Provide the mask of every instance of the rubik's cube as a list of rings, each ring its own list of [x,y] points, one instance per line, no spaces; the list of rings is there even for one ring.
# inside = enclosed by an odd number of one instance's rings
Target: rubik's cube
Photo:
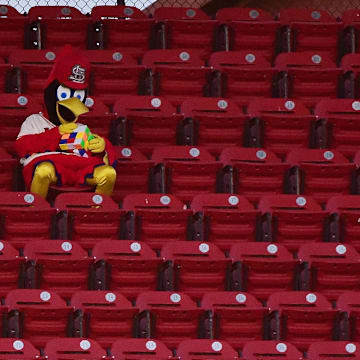
[[[77,154],[82,156],[87,157],[86,148],[87,150],[89,139],[90,141],[93,137],[87,125],[79,124],[77,128],[71,133],[62,135],[59,145],[60,149],[63,151],[73,152]]]

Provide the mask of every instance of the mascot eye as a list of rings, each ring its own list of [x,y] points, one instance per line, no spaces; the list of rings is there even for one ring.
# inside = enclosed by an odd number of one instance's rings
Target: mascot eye
[[[71,96],[71,92],[70,88],[66,87],[62,85],[60,85],[57,90],[57,97],[59,101],[64,100],[66,100],[70,98]]]
[[[77,97],[82,103],[85,97],[85,90],[76,90],[74,93],[73,97]]]

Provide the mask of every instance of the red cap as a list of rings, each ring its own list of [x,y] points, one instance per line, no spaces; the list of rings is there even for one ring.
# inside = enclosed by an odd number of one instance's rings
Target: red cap
[[[51,71],[46,83],[45,88],[51,83],[55,80],[64,85],[70,88],[79,90],[87,88],[89,83],[90,69],[90,63],[88,59],[82,54],[80,50],[75,49],[70,45],[65,45],[61,52],[57,56],[55,63]]]

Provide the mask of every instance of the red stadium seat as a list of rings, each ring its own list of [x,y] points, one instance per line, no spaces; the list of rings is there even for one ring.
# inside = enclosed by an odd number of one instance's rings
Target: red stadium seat
[[[237,7],[223,8],[217,12],[216,17],[220,24],[218,39],[219,44],[218,49],[227,51],[234,50],[261,51],[268,60],[272,60],[273,55],[276,47],[276,33],[280,26],[279,21],[274,21],[271,15],[262,9],[257,9]]]
[[[249,341],[263,339],[263,324],[268,311],[254,296],[248,293],[231,292],[226,291],[222,292],[215,292],[205,294],[201,301],[202,308],[206,311],[206,317],[204,322],[205,328],[208,323],[208,330],[214,339],[224,340],[236,349],[242,349],[244,345]]]
[[[151,50],[145,53],[141,63],[149,68],[147,79],[144,80],[153,85],[149,91],[149,95],[164,96],[175,105],[179,105],[184,101],[195,96],[201,97],[207,95],[208,91],[207,86],[208,78],[210,74],[210,68],[205,67],[204,61],[200,58],[199,53],[195,50],[181,49],[183,50]]]
[[[295,150],[288,153],[286,161],[291,167],[288,178],[290,193],[303,194],[311,196],[317,201],[321,203],[325,203],[329,197],[336,195],[351,193],[351,178],[356,165],[351,163],[343,155],[335,150],[315,149],[305,149],[303,150]]]
[[[307,358],[310,360],[323,360],[321,359],[335,360],[341,358],[345,360],[349,360],[352,359],[356,360],[360,359],[360,352],[359,354],[360,347],[360,343],[353,343],[346,341],[325,341],[323,342],[317,342],[310,344],[307,354]]]
[[[257,98],[261,98],[272,97],[273,93],[273,79],[276,73],[275,69],[271,67],[270,61],[265,58],[261,51],[242,50],[244,51],[225,51],[215,52],[210,56],[209,63],[214,69],[212,76],[212,84],[211,91],[213,96],[221,96],[232,99],[240,106],[247,106],[249,102]]]
[[[289,150],[308,148],[310,144],[311,129],[316,119],[304,105],[301,101],[286,99],[267,98],[251,101],[247,109],[248,115],[253,122],[259,121],[259,126],[258,135],[260,146],[272,151],[283,159]]]
[[[113,194],[112,193],[112,198],[117,202],[121,201],[127,194],[138,193],[146,193],[150,190],[149,179],[150,171],[154,165],[154,162],[149,160],[138,150],[132,147],[127,147],[117,146],[115,150],[117,158],[116,169],[117,173],[122,175],[117,176]]]
[[[188,339],[190,340],[185,340],[180,343],[177,349],[177,354],[180,359],[187,360],[201,360],[222,359],[235,360],[239,359],[238,353],[225,341],[221,341],[206,339]]]
[[[0,271],[2,275],[0,278],[0,297],[5,297],[9,291],[17,288],[19,280],[20,271],[23,264],[23,260],[19,256],[18,252],[11,244],[6,242],[0,241]]]
[[[52,218],[55,214],[55,209],[52,209],[45,199],[38,195],[24,192],[2,192],[0,202],[0,213],[4,221],[2,238],[7,241],[16,248],[23,248],[27,242],[31,241],[35,238],[39,240],[45,240],[50,238],[51,222]]]
[[[360,59],[360,54],[358,53],[345,54],[341,59],[340,66],[344,73],[342,81],[343,82],[342,86],[343,96],[345,98],[359,99],[360,87],[359,81],[360,69],[359,63]]]
[[[44,89],[51,70],[56,58],[56,54],[52,51],[46,50],[13,50],[9,57],[9,62],[15,67],[14,74],[15,79],[13,80],[16,92],[24,94],[29,94],[40,103],[44,103]]]
[[[294,98],[301,101],[308,107],[314,107],[319,100],[326,98],[337,98],[340,91],[338,87],[342,73],[341,69],[337,68],[335,63],[330,59],[326,53],[313,51],[306,51],[304,52],[282,53],[278,55],[275,62],[275,66],[280,73],[278,81],[278,93],[279,97]]]
[[[145,14],[135,7],[125,6],[94,6],[91,13],[92,23],[92,48],[99,49],[126,49],[135,54],[137,58],[141,58],[142,54],[150,48],[151,36],[151,32],[154,20],[148,18]]]
[[[345,10],[342,14],[343,29],[342,38],[343,47],[341,55],[349,53],[354,53],[359,52],[359,41],[357,33],[359,28],[359,10],[354,8],[354,9]]]
[[[360,315],[360,291],[348,291],[342,293],[337,300],[337,307],[340,312],[338,323],[338,335],[340,340],[359,341],[360,335],[358,330]]]
[[[177,142],[177,129],[182,123],[183,116],[176,113],[176,109],[168,102],[166,98],[159,98],[151,96],[128,96],[119,97],[115,104],[114,108],[117,118],[117,123],[115,139],[114,143],[120,143],[121,139],[127,144],[135,147],[147,156],[150,156],[154,147],[158,146],[175,145]],[[120,124],[124,124],[123,128]]]
[[[286,290],[291,290],[295,288],[295,270],[298,263],[284,246],[266,242],[243,243],[234,245],[231,249],[229,255],[233,262],[229,282],[230,289],[234,291],[244,291],[249,292],[259,299],[264,300],[273,293]]]
[[[41,359],[39,351],[28,341],[23,339],[16,340],[12,339],[0,338],[0,360],[30,360]]]
[[[327,241],[338,242],[342,242],[346,244],[350,244],[352,246],[358,251],[360,251],[359,225],[360,211],[360,195],[340,195],[331,197],[327,202],[326,209],[330,214],[329,222],[327,232]]]
[[[25,46],[25,30],[28,23],[28,17],[21,14],[14,8],[8,5],[2,4],[0,10],[1,21],[0,34],[0,57],[4,58],[8,58],[10,52],[16,49],[23,49]]]
[[[320,292],[331,300],[335,300],[343,291],[360,290],[360,255],[351,245],[347,245],[336,243],[318,243],[315,248],[312,243],[301,246],[298,253],[298,257],[302,263],[301,266],[301,280],[300,288],[303,290],[308,290]]]
[[[75,47],[79,47],[83,49],[87,48],[87,35],[88,27],[90,24],[90,19],[74,7],[68,6],[48,6],[33,6],[29,11],[29,31],[30,43],[28,44],[29,48],[42,49],[55,49],[60,48],[65,44],[70,44]]]
[[[347,157],[352,158],[358,149],[358,144],[360,140],[360,102],[352,99],[331,99],[320,101],[316,106],[314,112],[318,119],[316,123],[317,146],[324,148],[333,148],[339,151]]]
[[[215,244],[223,251],[229,251],[232,245],[242,242],[256,241],[256,224],[260,213],[245,197],[241,196],[226,194],[204,194],[202,195],[196,195],[191,202],[191,208],[194,213],[192,221],[192,240],[208,241]]]
[[[280,11],[279,18],[282,28],[281,36],[282,40],[282,51],[287,52],[316,51],[320,51],[328,54],[331,59],[336,62],[338,57],[338,45],[339,33],[342,28],[342,23],[337,21],[334,17],[324,10],[289,8]]]
[[[184,208],[184,204],[174,196],[170,195],[154,194],[130,194],[125,197],[123,201],[122,208],[127,211],[125,219],[126,234],[126,238],[143,241],[149,245],[153,250],[160,250],[162,246],[172,241],[187,240],[188,221],[191,215],[191,211]]]
[[[11,72],[13,68],[14,67],[10,64],[6,64],[0,57],[0,94],[10,92],[17,92],[17,88],[12,87],[11,78]]]
[[[295,360],[303,360],[303,354],[292,344],[288,342],[282,342],[274,340],[267,340],[263,341],[250,341],[246,343],[243,349],[242,353],[244,359],[248,360],[252,360],[265,359],[270,358],[274,360],[288,359]]]
[[[17,94],[0,94],[0,121],[2,130],[0,134],[0,141],[1,147],[5,148],[11,155],[17,155],[15,149],[15,141],[22,123],[23,123],[27,116],[40,112],[43,107],[31,97]]]
[[[109,112],[109,108],[102,102],[100,98],[94,97],[86,97],[85,104],[89,110],[87,113],[80,115],[78,122],[86,124],[90,129],[91,132],[110,139],[110,134],[111,126],[115,118],[115,114]]]
[[[284,245],[292,252],[297,252],[301,245],[309,243],[313,246],[315,246],[314,242],[320,242],[324,240],[324,235],[323,230],[328,213],[322,210],[320,205],[310,197],[288,194],[270,195],[262,197],[259,202],[258,207],[262,214],[261,229],[261,237],[262,241],[269,241],[279,243]]]
[[[119,209],[117,205],[109,196],[91,193],[70,193],[72,192],[58,195],[55,202],[55,206],[57,210],[57,233],[56,235],[58,239],[69,239],[79,243],[85,250],[92,248],[98,242],[102,240],[114,240],[118,239],[121,217],[124,212]]]
[[[89,267],[93,260],[88,257],[87,253],[76,243],[60,240],[34,240],[27,243],[24,249],[24,256],[26,260],[24,271],[24,288],[37,288],[54,291],[61,296],[69,299],[75,291],[88,289],[88,277]]]
[[[185,143],[204,147],[217,157],[224,147],[235,146],[242,146],[244,142],[245,131],[244,130],[247,118],[242,111],[233,101],[220,98],[193,98],[183,102],[179,108],[185,119],[186,124],[189,123],[191,130],[189,137],[189,142]]]
[[[100,360],[107,359],[105,350],[103,350],[97,342],[91,339],[67,338],[53,338],[47,342],[44,352],[47,358],[55,360]]]
[[[174,195],[184,202],[190,202],[193,196],[203,193],[211,193],[215,192],[217,175],[222,166],[220,162],[215,161],[215,159],[205,148],[186,146],[171,146],[166,147],[156,147],[152,156],[152,160],[157,164],[153,171],[153,192],[169,193]]]
[[[96,260],[93,275],[93,289],[98,290],[109,290],[119,292],[130,299],[136,298],[141,292],[148,291],[157,290],[158,270],[162,263],[162,259],[156,256],[155,252],[150,249],[148,245],[140,242],[123,240],[119,241],[108,240],[97,243],[93,250],[93,255]]]
[[[269,319],[269,339],[278,340],[286,340],[296,346],[299,350],[303,351],[307,349],[311,343],[319,341],[325,341],[332,340],[334,323],[338,312],[332,308],[331,303],[320,293],[312,293],[304,291],[289,291],[285,292],[279,292],[271,294],[267,302],[271,312]]]
[[[167,360],[172,359],[172,353],[161,341],[138,338],[131,338],[127,339],[119,339],[112,344],[111,351],[112,355],[117,359],[125,358],[129,360],[147,359]]]
[[[238,193],[247,197],[250,201],[255,202],[259,200],[262,196],[276,193],[278,194],[283,193],[284,187],[284,181],[285,173],[289,166],[281,161],[273,152],[258,148],[248,148],[235,147],[231,148],[225,148],[220,155],[220,160],[224,165],[222,183],[224,192]]]
[[[225,258],[225,256],[214,244],[195,241],[176,241],[164,245],[161,251],[161,256],[166,263],[160,276],[160,280],[163,290],[174,290],[184,292],[198,300],[207,292],[226,290],[226,279],[227,271],[231,263],[230,259]]]
[[[155,292],[144,292],[138,296],[136,304],[140,312],[137,324],[137,337],[144,337],[150,339],[158,339],[171,349],[176,348],[181,341],[188,339],[193,339],[198,337],[198,327],[202,311],[190,297],[183,293],[177,293],[166,291],[159,291]]]
[[[6,297],[5,302],[9,309],[7,328],[7,337],[23,338],[32,342],[35,347],[44,347],[47,341],[57,336],[67,336],[67,329],[68,319],[73,309],[66,305],[65,301],[60,298],[55,292],[49,292],[44,290],[24,289],[17,289],[9,292]]]
[[[101,99],[107,106],[112,107],[116,101],[120,96],[132,94],[132,95],[136,95],[143,90],[140,87],[140,80],[145,70],[144,66],[139,65],[134,57],[134,54],[129,51],[105,50],[89,50],[85,52],[92,66],[91,70],[89,92],[91,96],[95,96]]]
[[[156,27],[157,39],[157,47],[163,49],[193,49],[200,50],[203,58],[208,57],[214,48],[214,36],[217,25],[217,21],[211,19],[204,11],[199,8],[181,7],[163,7],[156,8],[154,12],[154,17],[157,23]]]
[[[80,291],[74,293],[71,299],[71,304],[74,308],[73,325],[73,336],[90,338],[97,341],[103,347],[108,347],[119,338],[124,338],[131,337],[133,333],[133,329],[134,317],[138,312],[122,294],[105,291]]]

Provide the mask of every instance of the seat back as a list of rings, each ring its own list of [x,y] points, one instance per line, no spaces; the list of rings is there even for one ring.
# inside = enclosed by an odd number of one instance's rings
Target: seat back
[[[302,194],[309,195],[321,203],[325,203],[330,196],[342,194],[350,194],[351,188],[352,174],[355,168],[355,164],[350,163],[341,153],[336,150],[316,149],[306,149],[302,150],[294,150],[289,152],[286,158],[286,162],[294,168],[299,167],[300,171],[297,175],[295,170],[291,170],[290,174],[294,174],[296,180],[290,179],[300,190]]]
[[[44,347],[45,343],[52,338],[59,335],[66,336],[68,319],[70,313],[72,309],[66,305],[65,301],[61,299],[59,295],[52,291],[47,291],[40,289],[17,289],[9,292],[4,300],[9,309],[7,331],[15,337],[27,339],[37,347]]]
[[[305,350],[312,342],[333,340],[333,326],[337,315],[337,311],[333,309],[330,302],[320,293],[313,293],[306,291],[289,291],[287,292],[280,292],[274,293],[269,296],[267,304],[271,311],[277,311],[279,315],[273,314],[275,319],[278,315],[282,325],[273,326],[270,331],[281,339],[291,342],[300,350]]]
[[[1,338],[0,341],[0,360],[19,360],[21,359],[26,360],[33,360],[40,357],[39,351],[27,340],[21,340]]]
[[[158,269],[162,261],[146,243],[135,241],[122,240],[120,241],[106,240],[97,243],[94,247],[93,251],[93,255],[96,259],[95,270],[95,282],[96,288],[103,289],[109,289],[120,292],[127,297],[133,299],[137,297],[142,291],[157,290],[157,281]]]
[[[60,240],[34,240],[26,244],[24,250],[24,255],[27,261],[25,272],[25,286],[44,289],[54,291],[61,296],[66,298],[70,298],[73,292],[81,289],[85,291],[88,287],[88,277],[89,267],[92,262],[87,253],[78,243]]]
[[[181,146],[156,147],[151,159],[160,164],[156,170],[154,180],[157,187],[164,188],[166,193],[172,193],[184,202],[190,202],[193,196],[202,193],[213,193],[216,189],[216,180],[218,172],[221,167],[221,163],[215,161],[214,157],[203,147]]]
[[[126,338],[132,336],[133,330],[134,317],[137,313],[137,309],[132,306],[131,302],[124,297],[121,293],[105,291],[91,291],[79,291],[74,293],[71,299],[71,304],[75,310],[74,319],[76,330],[79,330],[83,337],[89,337],[95,340],[103,347],[108,347],[120,337]]]
[[[226,289],[226,273],[227,269],[230,264],[230,260],[225,258],[225,256],[216,245],[210,243],[206,243],[198,241],[175,241],[164,245],[161,251],[161,255],[165,261],[171,261],[170,265],[175,271],[175,276],[170,269],[170,274],[164,273],[165,278],[170,277],[170,281],[176,290],[185,292],[194,298],[199,299],[208,291],[221,291]]]
[[[1,146],[7,150],[10,154],[14,155],[16,154],[15,145],[15,141],[21,125],[26,117],[39,112],[42,110],[42,106],[35,99],[28,95],[12,94],[4,94],[0,94],[0,111],[2,131],[0,135],[0,140]]]
[[[233,262],[230,281],[232,290],[237,290],[250,292],[260,299],[265,299],[270,295],[275,292],[294,289],[294,274],[297,263],[298,263],[283,245],[264,242],[251,242],[247,243],[240,243],[233,246],[230,251],[229,256]]]
[[[220,160],[225,167],[231,167],[236,171],[233,177],[235,192],[246,196],[251,202],[258,201],[262,196],[275,193],[282,193],[283,191],[285,172],[289,167],[287,164],[281,162],[281,159],[275,155],[272,151],[259,148],[249,148],[234,147],[230,148],[225,148],[220,155]],[[253,180],[255,175],[256,181]]]
[[[259,118],[261,122],[261,128],[263,136],[262,145],[284,158],[288,151],[297,148],[308,148],[310,139],[312,126],[315,120],[314,116],[310,115],[310,111],[306,108],[302,102],[295,99],[278,99],[269,98],[261,99],[251,101],[246,111],[252,119]],[[286,136],[286,131],[288,136]]]
[[[56,6],[34,6],[29,10],[30,32],[30,47],[37,49],[55,49],[60,48],[65,44],[70,44],[75,47],[79,47],[83,49],[87,48],[87,33],[90,20],[87,16],[81,13],[77,8],[69,6]]]
[[[360,255],[351,245],[347,245],[336,243],[320,243],[315,247],[308,244],[301,246],[298,255],[299,260],[308,264],[308,274],[303,276],[309,276],[309,280],[308,287],[315,291],[319,291],[330,299],[335,300],[342,292],[352,290],[360,290],[359,278],[360,268]],[[329,277],[332,280],[329,282]]]
[[[106,353],[96,341],[91,339],[67,338],[55,338],[48,341],[45,348],[44,352],[49,359],[60,360],[88,360],[99,360],[103,359],[106,355]]]
[[[317,342],[310,345],[307,354],[308,358],[312,360],[318,360],[326,358],[330,360],[337,359],[340,357],[346,359],[359,359],[360,357],[359,351],[360,347],[360,344],[347,341],[327,341],[323,342]]]
[[[194,143],[200,146],[204,146],[214,155],[218,156],[223,148],[229,146],[241,146],[243,143],[244,129],[246,117],[234,101],[221,98],[207,98],[193,98],[185,101],[180,105],[180,110],[184,117],[192,121],[194,130]]]
[[[172,352],[159,340],[155,340],[137,338],[127,339],[119,339],[113,343],[111,348],[111,352],[115,358],[137,359],[151,359],[155,358],[160,360],[164,360],[168,359],[172,357]]]
[[[292,344],[288,342],[281,342],[277,340],[268,340],[264,341],[258,340],[260,341],[250,341],[245,344],[242,352],[245,359],[250,360],[264,360],[270,357],[276,360],[285,359],[298,360],[302,360],[303,356],[301,352]]]
[[[176,114],[176,110],[166,98],[160,98],[152,96],[133,96],[129,95],[118,98],[114,106],[114,111],[117,115],[118,119],[126,122],[127,134],[129,138],[128,143],[136,147],[146,155],[150,156],[154,147],[158,146],[175,145],[177,141],[177,129],[182,119],[182,115]]]
[[[205,294],[201,301],[202,308],[211,312],[214,321],[212,330],[216,339],[223,339],[236,349],[242,348],[247,341],[254,340],[261,340],[263,335],[263,326],[265,317],[267,314],[267,309],[263,307],[261,303],[252,295],[248,293],[223,291],[225,292],[215,292]]]
[[[352,158],[358,150],[357,145],[357,141],[360,135],[359,124],[359,116],[360,102],[353,99],[324,99],[317,103],[314,112],[320,119],[326,119],[325,134],[321,134],[321,140],[327,141],[326,146],[336,149],[346,156]]]
[[[113,194],[112,197],[117,202],[121,201],[127,194],[140,193],[147,193],[149,190],[149,176],[150,170],[153,166],[154,162],[149,160],[137,149],[133,147],[123,146],[116,146],[115,148],[117,160],[116,167],[117,174],[122,174],[122,176],[117,176]]]
[[[144,292],[139,295],[136,301],[136,306],[139,308],[140,314],[138,325],[139,330],[149,338],[154,336],[171,349],[176,348],[181,341],[190,338],[194,339],[198,337],[198,329],[201,312],[201,309],[197,307],[195,302],[187,295],[181,292],[177,293],[168,291],[155,291],[150,292]],[[150,315],[149,319],[141,321],[141,319],[145,319],[148,312]]]
[[[203,233],[203,238],[207,241],[214,243],[222,250],[229,251],[232,245],[241,242],[254,241],[256,237],[256,222],[259,215],[259,211],[255,210],[254,206],[243,196],[224,194],[204,194],[202,195],[196,195],[191,202],[191,208],[194,212],[193,221],[193,237],[198,233]]]
[[[191,339],[189,340],[185,340],[180,343],[177,349],[177,353],[181,358],[185,360],[206,359],[208,360],[213,359],[238,359],[238,353],[225,341],[221,341],[209,339]]]
[[[310,243],[314,246],[313,242],[319,242],[323,241],[324,235],[323,230],[328,213],[322,210],[321,206],[310,196],[304,196],[285,194],[279,195],[268,195],[261,198],[259,204],[259,208],[263,215],[261,228],[263,241],[267,238],[271,241],[275,241],[284,245],[292,252],[297,252],[300,246],[306,243]]]
[[[109,196],[85,192],[83,193],[63,193],[57,196],[55,203],[56,208],[58,213],[57,218],[57,230],[59,238],[67,238],[76,241],[86,249],[92,248],[98,241],[108,239],[117,240],[120,224],[120,220],[122,213],[118,206]]]
[[[44,198],[36,194],[24,192],[2,192],[0,203],[0,213],[3,217],[5,221],[3,232],[3,239],[10,242],[11,244],[17,248],[23,248],[27,242],[36,238],[39,240],[50,238],[51,222],[52,217],[55,213],[55,209],[51,208]]]
[[[25,94],[29,94],[41,104],[44,100],[44,89],[51,70],[56,58],[56,53],[48,50],[28,50],[16,50],[12,51],[9,57],[9,62],[17,68],[19,72],[17,81],[17,92]]]

